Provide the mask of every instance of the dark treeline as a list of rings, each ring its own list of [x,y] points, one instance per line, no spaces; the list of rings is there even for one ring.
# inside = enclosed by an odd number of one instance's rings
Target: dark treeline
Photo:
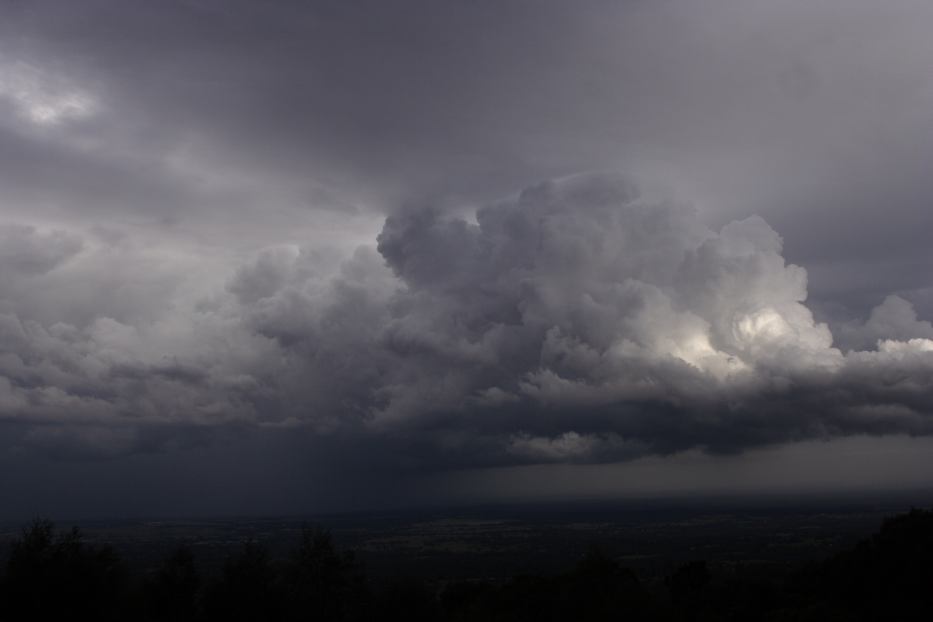
[[[263,547],[248,541],[226,561],[217,576],[202,576],[190,549],[182,547],[163,560],[160,566],[141,576],[131,574],[111,547],[85,543],[79,531],[56,532],[51,522],[35,520],[11,546],[0,585],[0,620],[49,620],[53,619],[211,621],[339,621],[404,620],[413,622],[658,620],[689,621],[720,620],[933,620],[933,511],[914,510],[884,521],[880,532],[848,551],[771,579],[753,579],[738,573],[728,578],[715,576],[704,561],[689,562],[672,572],[660,584],[644,585],[634,573],[594,547],[565,573],[546,576],[518,576],[503,582],[459,581],[370,580],[351,554],[338,551],[327,531],[305,529],[297,545],[285,559],[272,559]]]

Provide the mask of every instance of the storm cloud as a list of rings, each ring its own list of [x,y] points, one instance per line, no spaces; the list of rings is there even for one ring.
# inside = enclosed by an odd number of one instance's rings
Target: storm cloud
[[[784,260],[781,237],[759,216],[731,222],[717,231],[704,224],[694,208],[643,196],[635,183],[622,175],[584,174],[538,184],[511,198],[480,208],[472,218],[454,216],[429,207],[409,209],[388,217],[374,247],[361,245],[350,258],[323,257],[306,247],[271,247],[235,271],[218,296],[143,327],[103,317],[82,328],[58,322],[49,327],[5,313],[2,324],[4,417],[33,426],[54,424],[55,441],[71,430],[78,444],[114,442],[125,451],[158,447],[166,428],[291,427],[372,443],[382,438],[410,461],[427,466],[471,466],[546,461],[608,461],[696,448],[732,453],[752,446],[839,435],[933,433],[933,344],[928,327],[902,298],[887,298],[863,324],[847,330],[875,339],[869,349],[840,351],[827,325],[816,321],[807,306],[807,271]],[[74,254],[81,245],[51,233],[38,237],[56,258],[62,245]],[[25,441],[48,441],[49,430],[26,434]]]
[[[676,459],[693,451],[735,457],[755,448],[846,437],[930,436],[933,417],[933,294],[930,249],[933,141],[931,4],[917,0],[863,1],[560,2],[354,1],[277,2],[186,0],[146,2],[6,2],[0,10],[0,460],[132,463],[204,450],[228,466],[241,451],[261,465],[277,442],[310,473],[368,474],[399,469],[428,473],[462,468]]]
[[[288,287],[262,300],[256,329],[317,364],[327,361],[315,374],[334,380],[350,373],[354,404],[368,432],[436,437],[439,452],[485,457],[475,444],[485,444],[492,460],[612,459],[647,452],[670,452],[699,446],[717,451],[736,451],[755,444],[859,433],[929,434],[933,346],[927,325],[917,321],[903,299],[887,299],[861,328],[872,335],[896,305],[902,317],[897,329],[878,336],[871,350],[840,351],[826,325],[815,321],[807,305],[806,270],[783,260],[781,237],[758,216],[730,223],[717,232],[704,225],[693,208],[643,199],[635,185],[621,176],[582,175],[533,186],[513,199],[478,209],[473,222],[424,208],[388,218],[377,247],[399,282],[377,295],[345,277],[332,282],[334,301],[312,324],[295,324],[296,292]]]

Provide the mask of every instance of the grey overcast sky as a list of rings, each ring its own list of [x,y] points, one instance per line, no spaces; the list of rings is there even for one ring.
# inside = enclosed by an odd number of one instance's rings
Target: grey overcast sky
[[[933,485],[933,42],[933,4],[925,0],[497,0],[298,1],[198,0],[0,0],[0,465],[4,515],[95,516],[296,512],[455,502],[591,496],[897,489]]]

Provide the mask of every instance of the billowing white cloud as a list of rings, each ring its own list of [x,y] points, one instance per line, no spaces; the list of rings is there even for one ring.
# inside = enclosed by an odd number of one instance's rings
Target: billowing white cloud
[[[618,438],[650,450],[666,451],[698,445],[723,450],[805,437],[862,432],[930,433],[931,357],[922,338],[926,325],[902,309],[899,330],[872,350],[844,353],[835,347],[829,327],[816,321],[806,305],[806,271],[783,260],[781,238],[757,216],[710,231],[692,209],[641,199],[632,184],[615,176],[576,176],[530,188],[517,199],[480,209],[475,224],[426,211],[390,217],[380,238],[380,250],[405,286],[394,303],[405,310],[392,318],[386,329],[395,360],[388,389],[372,414],[374,423],[433,417],[440,411],[464,426],[518,433],[509,450],[527,455],[578,457],[597,439]],[[876,328],[890,301],[874,313],[868,324]],[[885,377],[892,373],[902,378],[899,386],[889,386]]]
[[[880,348],[882,341],[891,339],[903,341],[915,338],[933,338],[933,324],[919,319],[911,303],[898,295],[890,295],[880,304],[872,310],[868,318],[864,323],[852,322],[841,325],[838,329],[842,340],[856,349]]]

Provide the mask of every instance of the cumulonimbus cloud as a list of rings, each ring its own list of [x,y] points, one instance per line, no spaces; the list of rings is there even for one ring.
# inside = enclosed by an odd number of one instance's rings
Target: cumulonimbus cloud
[[[473,220],[427,208],[402,211],[387,218],[376,247],[362,247],[344,262],[297,247],[270,248],[226,283],[227,292],[186,319],[200,326],[179,356],[146,359],[143,346],[121,350],[113,332],[120,328],[101,319],[87,329],[45,328],[4,315],[0,333],[6,351],[0,395],[4,416],[69,424],[69,418],[84,417],[97,426],[162,424],[293,426],[380,443],[431,461],[455,464],[613,460],[698,447],[713,451],[737,451],[756,445],[849,434],[933,434],[933,342],[929,328],[900,297],[886,300],[864,325],[847,327],[849,341],[873,340],[867,349],[842,351],[806,306],[807,271],[783,260],[781,238],[762,218],[752,217],[711,230],[694,209],[645,197],[624,176],[593,174],[554,180],[526,189],[517,197],[478,209]],[[126,339],[147,339],[137,328]]]
[[[392,275],[363,251],[344,269],[349,272],[315,292],[300,279],[246,305],[253,329],[276,340],[301,361],[304,377],[318,388],[300,402],[329,419],[342,407],[361,433],[408,439],[414,447],[437,446],[455,461],[600,460],[699,447],[721,452],[804,438],[861,433],[927,434],[933,431],[933,341],[903,299],[888,299],[857,332],[876,334],[885,317],[898,318],[898,332],[877,336],[871,349],[845,352],[834,346],[830,328],[815,321],[806,304],[806,270],[784,262],[781,237],[757,216],[711,231],[692,208],[645,199],[627,178],[610,175],[581,175],[538,185],[509,200],[479,209],[473,221],[429,209],[410,210],[388,217],[377,247]],[[233,285],[239,293],[256,274],[280,265],[280,272],[262,283],[285,283],[287,272],[300,271],[301,258],[283,262],[281,254],[264,256]]]

